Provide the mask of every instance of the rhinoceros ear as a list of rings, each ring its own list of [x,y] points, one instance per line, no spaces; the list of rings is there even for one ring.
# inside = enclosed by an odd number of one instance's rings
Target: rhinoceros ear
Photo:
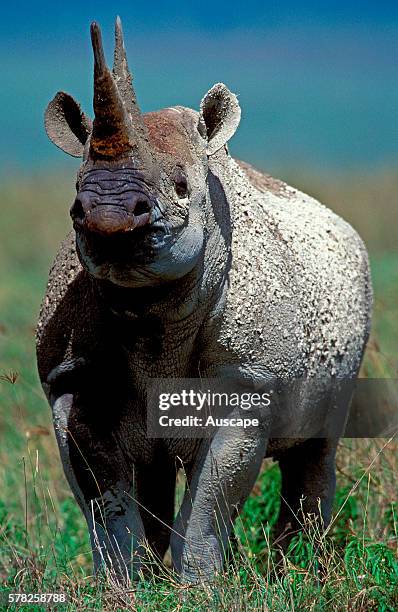
[[[200,115],[198,127],[200,133],[208,141],[206,151],[209,156],[215,153],[226,144],[229,139],[233,136],[239,124],[241,115],[241,110],[236,96],[223,83],[217,83],[210,89],[201,101],[200,110]]]
[[[73,156],[78,157],[83,157],[84,145],[92,129],[92,123],[90,119],[81,109],[79,104],[75,101],[73,97],[64,92],[58,92],[50,103],[49,103],[45,112],[45,129],[51,141],[65,152]]]

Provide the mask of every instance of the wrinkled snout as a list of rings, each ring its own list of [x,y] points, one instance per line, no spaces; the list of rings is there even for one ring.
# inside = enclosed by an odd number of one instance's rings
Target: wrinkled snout
[[[153,205],[150,199],[146,194],[134,192],[127,194],[123,194],[122,198],[109,196],[102,198],[97,194],[90,191],[81,191],[77,196],[71,208],[70,214],[73,220],[75,229],[81,229],[103,235],[113,235],[119,233],[129,232],[150,222],[151,212]]]

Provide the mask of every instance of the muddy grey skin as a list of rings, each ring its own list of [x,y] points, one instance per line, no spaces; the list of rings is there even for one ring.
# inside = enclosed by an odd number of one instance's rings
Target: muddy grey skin
[[[127,63],[120,23],[117,19],[113,73],[106,67],[99,28],[93,23],[91,31],[94,54],[94,124],[67,93],[59,92],[46,109],[45,125],[50,139],[65,152],[82,158],[71,215],[74,229],[63,243],[53,264],[37,330],[37,355],[41,381],[53,411],[55,430],[66,477],[86,518],[92,542],[95,569],[109,568],[122,580],[129,580],[132,561],[137,572],[145,556],[145,542],[162,559],[170,543],[173,563],[183,582],[211,578],[222,567],[233,520],[250,492],[265,456],[278,458],[282,472],[282,507],[275,535],[283,548],[300,522],[300,497],[304,512],[319,515],[327,526],[334,492],[336,447],[340,430],[330,424],[330,401],[337,379],[356,378],[369,332],[372,297],[367,254],[362,242],[350,226],[314,199],[230,157],[226,144],[238,127],[241,111],[236,97],[222,84],[216,84],[202,99],[199,112],[179,106],[145,114],[139,110]],[[307,389],[305,385],[271,411],[252,407],[250,416],[259,418],[259,426],[245,429],[220,428],[212,439],[149,439],[146,430],[147,393],[151,378],[206,377],[230,378],[241,391],[268,381],[306,380],[318,382]],[[183,465],[189,480],[179,516],[173,521],[176,470]]]

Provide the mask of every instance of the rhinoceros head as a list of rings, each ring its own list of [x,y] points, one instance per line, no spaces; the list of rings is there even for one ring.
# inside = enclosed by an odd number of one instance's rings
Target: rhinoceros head
[[[69,94],[59,91],[46,109],[45,125],[48,136],[56,145],[69,154],[83,159],[77,178],[77,195],[71,209],[78,253],[83,266],[96,278],[107,279],[120,286],[149,286],[177,279],[191,271],[198,261],[204,248],[206,219],[205,210],[209,158],[223,148],[239,124],[240,110],[236,97],[222,84],[215,85],[202,100],[199,114],[189,109],[178,107],[142,114],[138,105],[126,56],[120,21],[117,17],[115,29],[115,53],[112,73],[106,64],[99,25],[91,24],[91,37],[94,56],[94,122],[89,118]]]

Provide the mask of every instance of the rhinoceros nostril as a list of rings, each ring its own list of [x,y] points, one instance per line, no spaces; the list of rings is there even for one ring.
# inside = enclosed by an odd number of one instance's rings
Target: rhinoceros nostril
[[[149,201],[146,199],[139,199],[138,201],[137,199],[134,209],[134,215],[137,216],[150,212],[151,209]]]
[[[77,197],[71,207],[70,212],[71,217],[75,219],[83,219],[85,214],[84,211],[83,205],[80,199]]]

